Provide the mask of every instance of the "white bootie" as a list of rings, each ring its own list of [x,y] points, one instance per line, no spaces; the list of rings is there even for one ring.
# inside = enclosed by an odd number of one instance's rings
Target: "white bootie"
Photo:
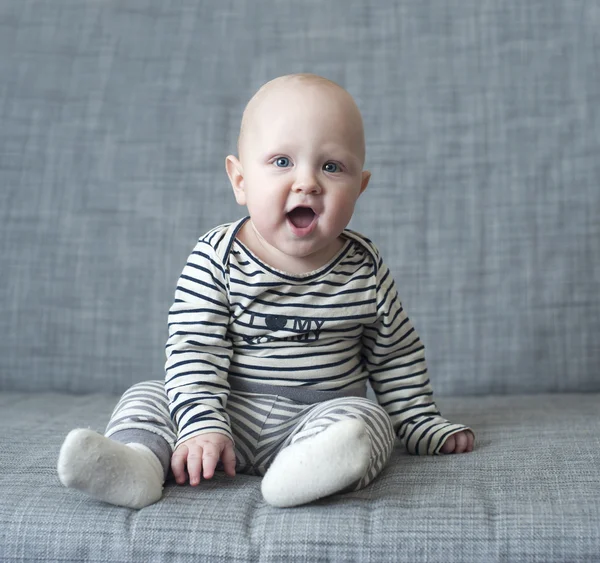
[[[163,468],[157,456],[148,448],[141,444],[125,444],[114,441],[89,429],[75,429],[68,434],[61,448],[57,466],[58,475],[63,485],[79,490],[96,499],[115,505],[138,509],[157,502],[162,496],[164,477]]]
[[[288,507],[304,504],[337,492],[356,482],[365,475],[370,462],[371,444],[364,422],[359,419],[348,419],[337,422],[321,432],[313,436],[292,444],[279,453],[263,478],[261,488],[264,499],[270,504],[277,507]]]

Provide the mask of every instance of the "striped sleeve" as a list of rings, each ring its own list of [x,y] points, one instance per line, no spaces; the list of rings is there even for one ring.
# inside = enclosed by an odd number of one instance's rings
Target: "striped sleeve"
[[[424,347],[399,299],[392,275],[377,252],[377,320],[372,324],[366,326],[363,335],[363,352],[371,384],[379,403],[390,416],[395,431],[410,454],[437,454],[448,437],[468,428],[462,425],[453,424],[442,417],[434,401],[425,359]]]
[[[232,352],[232,344],[227,336],[229,316],[229,306],[226,287],[225,269],[212,245],[200,239],[188,260],[178,281],[174,301],[168,316],[169,337],[166,346],[165,386],[171,416],[178,430],[176,447],[183,441],[204,433],[215,432],[225,434],[233,441],[229,418],[225,410],[230,389],[227,378]]]

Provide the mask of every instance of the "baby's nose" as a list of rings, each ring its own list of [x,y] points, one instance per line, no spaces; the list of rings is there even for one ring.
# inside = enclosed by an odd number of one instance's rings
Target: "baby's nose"
[[[297,193],[314,194],[320,193],[321,189],[316,179],[313,175],[309,175],[298,179],[292,186],[292,190]]]

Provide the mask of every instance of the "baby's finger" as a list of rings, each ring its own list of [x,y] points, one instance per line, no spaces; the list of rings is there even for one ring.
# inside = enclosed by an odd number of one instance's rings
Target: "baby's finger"
[[[474,444],[475,440],[473,432],[467,431],[467,437],[468,441],[467,450],[468,452],[472,452],[474,448]]]
[[[450,454],[454,452],[455,448],[455,437],[452,435],[447,438],[442,447],[440,451],[444,454]]]
[[[209,479],[214,475],[214,471],[216,466],[218,462],[220,452],[217,446],[213,443],[207,442],[204,446],[202,460],[203,468],[203,472],[204,478]]]
[[[188,448],[184,445],[180,445],[175,451],[172,456],[171,461],[171,466],[176,482],[181,485],[185,483],[187,478],[186,471],[185,472],[186,461],[188,454]]]
[[[222,460],[225,473],[230,476],[235,476],[235,472],[236,460],[235,452],[232,443],[228,442],[223,451],[221,455]]]
[[[456,439],[456,442],[455,453],[464,453],[467,447],[467,443],[468,443],[466,434],[465,432],[461,432],[455,435]]]
[[[195,486],[199,484],[201,479],[203,448],[195,444],[190,448],[187,460],[187,467],[189,478],[190,485]]]

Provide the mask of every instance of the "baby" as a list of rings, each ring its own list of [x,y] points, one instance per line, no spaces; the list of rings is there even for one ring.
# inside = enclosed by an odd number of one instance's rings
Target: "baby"
[[[232,477],[237,472],[262,476],[261,491],[267,503],[281,507],[300,505],[335,493],[361,489],[374,480],[387,462],[397,435],[411,454],[463,453],[473,451],[474,435],[467,427],[445,421],[434,403],[421,342],[399,300],[393,278],[372,241],[347,228],[357,200],[369,183],[370,173],[364,169],[365,142],[361,115],[351,96],[337,84],[312,74],[282,76],[262,86],[244,109],[237,155],[226,157],[226,168],[237,202],[248,209],[249,217],[213,229],[199,239],[180,277],[169,316],[165,381],[142,382],[125,392],[113,413],[104,436],[87,429],[75,429],[66,436],[57,464],[61,483],[113,504],[139,509],[159,500],[170,469],[178,484],[199,485],[201,478],[210,479],[219,468]],[[365,381],[370,381],[379,404],[366,398]]]

